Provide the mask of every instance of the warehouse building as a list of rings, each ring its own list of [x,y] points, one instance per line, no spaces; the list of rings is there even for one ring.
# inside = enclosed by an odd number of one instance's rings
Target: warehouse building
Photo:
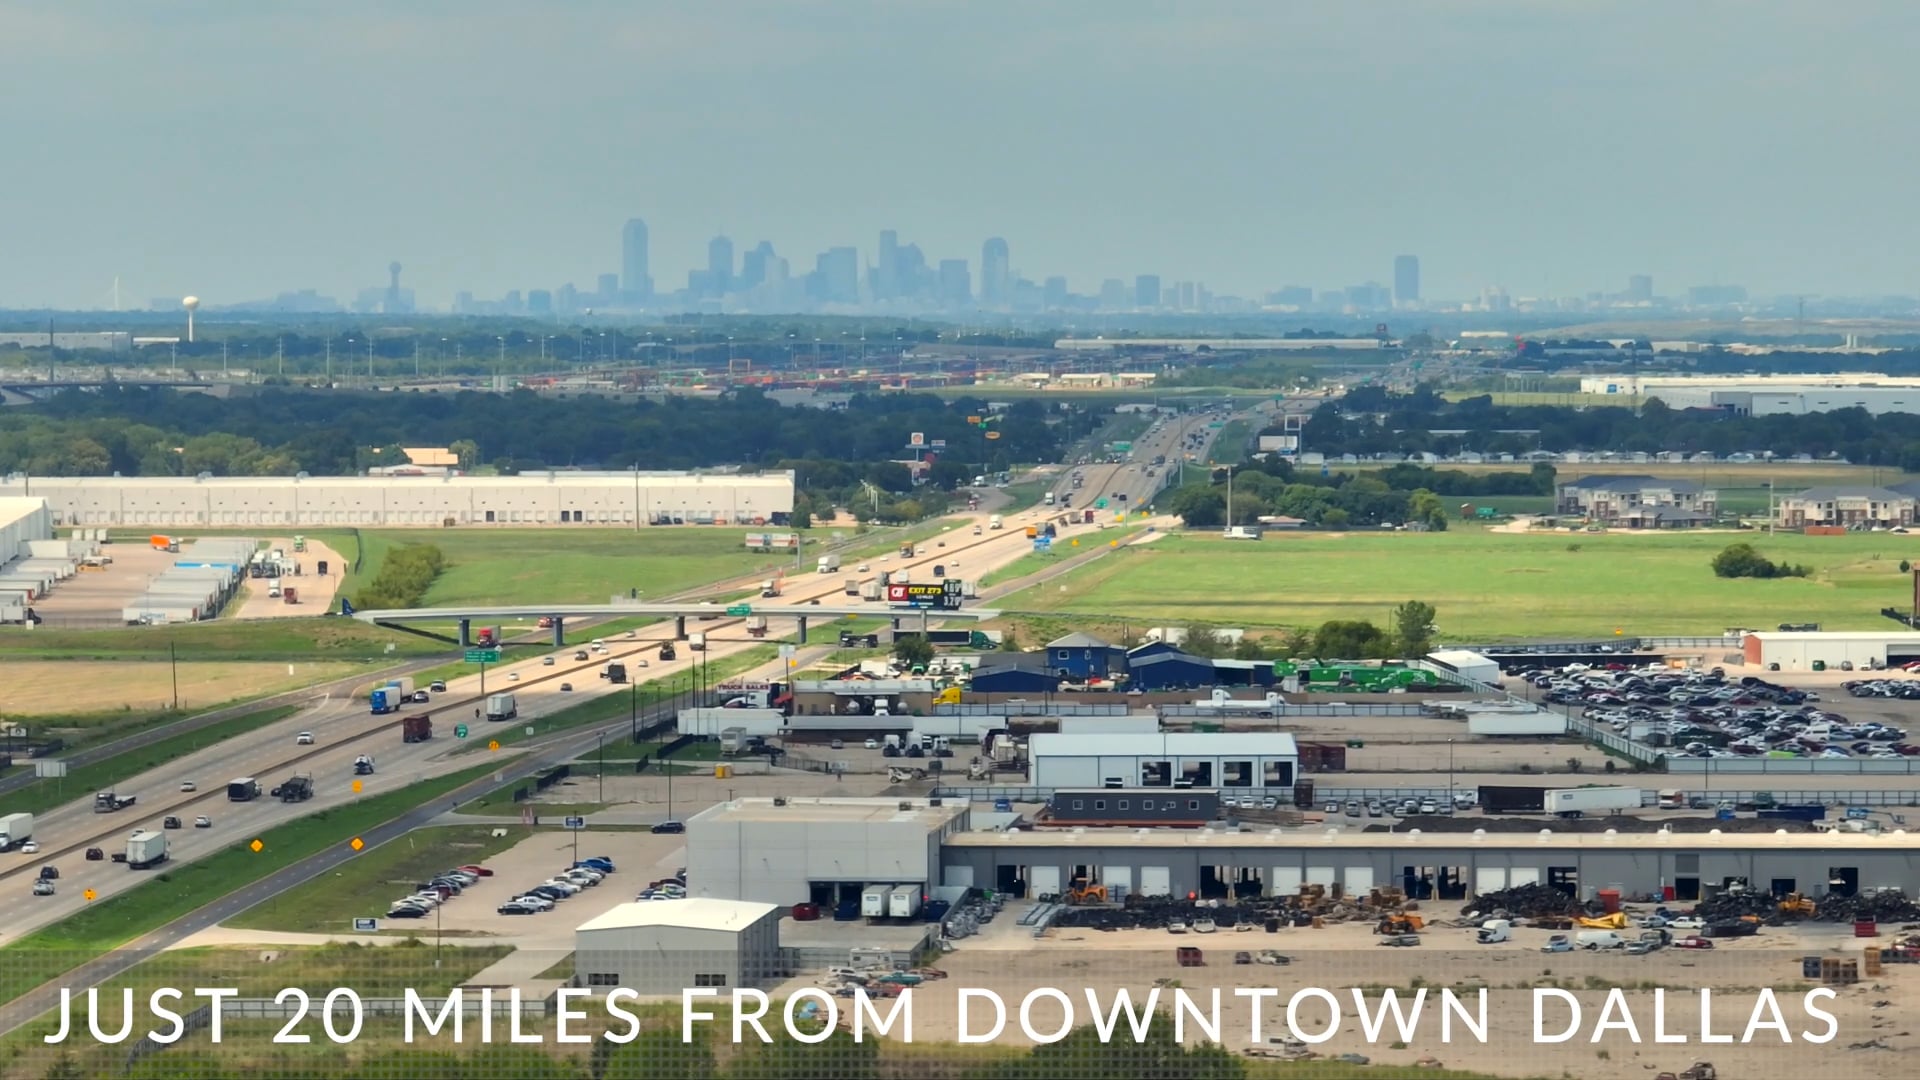
[[[1155,734],[1114,734],[1080,735],[1057,733],[1034,734],[1029,741],[1033,785],[1042,788],[1219,788],[1223,794],[1270,793],[1291,801],[1292,787],[1299,772],[1299,751],[1293,736],[1284,732],[1172,732]]]
[[[555,471],[504,477],[446,476],[264,477],[33,477],[13,475],[0,479],[0,497],[29,496],[46,500],[55,527],[86,526],[157,528],[282,526],[291,528],[573,524],[615,526],[690,524],[743,525],[785,524],[794,504],[794,480],[792,471],[744,475],[637,472],[601,473]]]
[[[11,497],[0,496],[0,566],[27,556],[30,542],[50,540],[53,536],[52,517],[45,498]]]
[[[875,885],[930,887],[938,882],[941,842],[969,828],[969,807],[964,803],[935,800],[787,798],[738,799],[713,806],[687,820],[687,870],[690,894],[699,898],[725,898],[784,905],[811,902],[829,909]]]
[[[1495,687],[1501,686],[1502,673],[1498,663],[1479,653],[1469,650],[1441,650],[1428,654],[1427,660],[1440,669],[1457,675],[1469,681]]]
[[[1293,895],[1305,884],[1362,896],[1376,886],[1398,887],[1415,899],[1459,900],[1516,886],[1542,884],[1588,899],[1602,888],[1692,902],[1732,889],[1845,895],[1882,888],[1920,889],[1920,846],[1903,830],[1888,834],[1761,833],[1651,834],[1457,833],[1248,830],[1089,829],[962,834],[948,840],[942,853],[944,885],[995,888],[1031,896],[1063,892],[1062,884],[1078,880],[1107,887],[1108,894],[1210,898]]]
[[[579,984],[601,992],[621,986],[642,995],[679,995],[684,988],[771,987],[788,975],[779,940],[780,909],[772,904],[726,899],[704,898],[624,903],[576,928],[575,977]]]
[[[1766,632],[1747,635],[1743,648],[1745,664],[1758,666],[1765,671],[1845,670],[1844,664],[1855,670],[1869,670],[1899,665],[1920,658],[1920,632],[1902,631],[1897,632]]]

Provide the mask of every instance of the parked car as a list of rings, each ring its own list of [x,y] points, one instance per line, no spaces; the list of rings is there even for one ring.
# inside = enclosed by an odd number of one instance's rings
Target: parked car
[[[686,830],[685,823],[678,821],[664,821],[654,825],[650,831],[654,834],[683,834]]]

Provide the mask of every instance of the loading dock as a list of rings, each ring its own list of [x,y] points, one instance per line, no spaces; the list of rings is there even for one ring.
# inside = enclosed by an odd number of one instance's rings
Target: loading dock
[[[1027,879],[1029,895],[1036,897],[1056,896],[1063,893],[1061,871],[1059,866],[1033,866],[1028,869]]]
[[[1171,868],[1166,866],[1145,866],[1140,868],[1140,883],[1139,894],[1148,897],[1169,897],[1173,894]]]

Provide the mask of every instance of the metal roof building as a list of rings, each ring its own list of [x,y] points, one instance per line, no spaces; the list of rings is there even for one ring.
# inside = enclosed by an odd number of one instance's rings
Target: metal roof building
[[[1219,788],[1226,794],[1272,790],[1291,799],[1291,789],[1299,772],[1299,750],[1292,735],[1284,732],[1172,732],[1155,734],[1035,734],[1029,741],[1033,786],[1044,788],[1142,787],[1147,788]]]
[[[967,804],[881,798],[741,798],[708,808],[687,820],[687,868],[690,893],[699,897],[737,898],[787,905],[872,884],[931,886],[938,883],[940,843],[969,827]]]
[[[30,477],[17,475],[0,478],[0,495],[45,498],[56,526],[163,527],[195,526],[380,527],[492,524],[496,525],[781,524],[794,506],[794,477],[790,471],[747,475],[640,472],[613,473],[552,471],[511,476],[191,477]]]
[[[1777,663],[1779,671],[1811,671],[1817,662],[1828,669],[1839,670],[1844,662],[1863,670],[1876,666],[1895,665],[1920,658],[1920,632],[1907,631],[1891,632],[1765,632],[1748,635],[1743,644],[1744,662],[1769,670]]]
[[[576,928],[575,979],[598,993],[622,986],[642,995],[678,995],[684,988],[709,987],[720,989],[773,985],[787,977],[779,940],[780,908],[769,903],[703,898],[624,903]]]

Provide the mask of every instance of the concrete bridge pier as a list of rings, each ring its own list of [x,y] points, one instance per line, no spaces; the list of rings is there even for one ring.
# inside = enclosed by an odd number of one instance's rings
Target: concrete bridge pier
[[[687,637],[686,622],[686,615],[678,615],[673,618],[675,627],[674,634],[675,640],[685,641]]]
[[[471,630],[471,619],[458,619],[458,642],[463,649],[471,647],[472,643]]]
[[[805,616],[799,616],[797,620],[798,626],[798,642],[801,646],[807,644],[808,638],[808,618]]]
[[[560,616],[552,616],[552,645],[557,648],[566,645],[564,634],[565,619]]]

